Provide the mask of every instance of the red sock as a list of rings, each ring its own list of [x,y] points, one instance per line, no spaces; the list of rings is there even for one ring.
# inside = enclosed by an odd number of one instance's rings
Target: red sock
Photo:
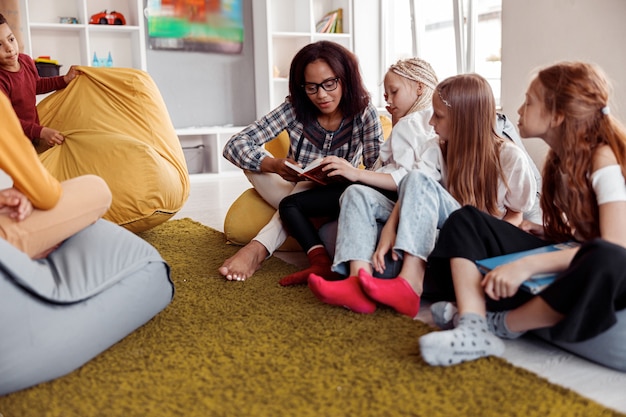
[[[279,282],[279,285],[286,286],[302,284],[306,284],[310,274],[315,274],[330,280],[337,279],[342,279],[341,275],[336,273],[331,270],[332,262],[325,248],[323,247],[319,247],[310,251],[307,255],[311,266],[306,269],[289,275],[282,278]]]
[[[318,299],[323,302],[332,305],[342,306],[357,313],[368,314],[374,313],[376,309],[376,304],[363,293],[356,276],[351,276],[345,279],[336,281],[329,281],[315,274],[310,274],[308,281],[308,285],[311,290]]]
[[[373,277],[363,269],[359,269],[359,282],[365,293],[373,300],[391,307],[400,313],[408,316],[412,318],[416,317],[419,311],[420,303],[420,296],[416,294],[408,282],[403,278],[399,276],[392,279],[381,279]]]

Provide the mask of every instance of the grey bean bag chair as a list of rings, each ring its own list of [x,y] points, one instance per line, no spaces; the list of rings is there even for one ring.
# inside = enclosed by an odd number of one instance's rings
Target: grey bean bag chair
[[[170,303],[174,288],[169,276],[169,267],[154,247],[125,229],[105,220],[99,221],[68,239],[46,259],[35,261],[0,238],[0,396],[60,377],[78,368],[147,322]]]
[[[626,372],[626,310],[621,310],[616,313],[617,319],[617,323],[608,330],[593,338],[582,342],[572,343],[552,340],[548,331],[544,329],[533,331],[539,337],[563,349],[592,361],[620,371]]]

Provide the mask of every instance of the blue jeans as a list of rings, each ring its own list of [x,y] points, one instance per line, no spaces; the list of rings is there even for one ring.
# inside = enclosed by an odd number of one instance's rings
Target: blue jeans
[[[460,208],[460,205],[440,183],[420,171],[411,171],[401,182],[399,188],[399,195],[400,213],[394,250],[400,254],[406,252],[425,261],[435,246],[439,230],[452,212]]]
[[[434,247],[439,229],[451,213],[461,207],[459,203],[436,181],[417,169],[407,174],[399,184],[399,192],[400,216],[394,250],[401,256],[406,252],[425,260]],[[343,194],[340,201],[341,209],[339,219],[333,270],[344,275],[349,274],[349,262],[355,260],[370,262],[378,241],[380,226],[386,222],[394,206],[394,202],[376,190],[362,185],[351,185]],[[399,266],[393,265],[395,277]]]
[[[333,267],[332,270],[345,276],[349,275],[349,262],[356,260],[370,262],[378,241],[379,231],[387,220],[393,209],[395,202],[376,189],[363,185],[356,184],[350,186],[345,190],[340,199],[340,210]]]

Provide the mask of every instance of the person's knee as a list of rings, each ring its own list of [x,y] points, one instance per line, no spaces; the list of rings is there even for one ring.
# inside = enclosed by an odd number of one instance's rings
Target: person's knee
[[[108,210],[112,202],[112,193],[108,185],[104,179],[98,176],[94,175],[89,175],[89,186],[92,191],[99,199],[102,205],[107,207]]]
[[[399,187],[401,187],[405,190],[409,189],[412,190],[419,190],[430,189],[434,187],[437,182],[430,176],[426,174],[419,170],[413,170],[408,173],[401,181]]]
[[[477,228],[475,227],[483,222],[480,220],[481,215],[479,210],[472,206],[466,205],[454,211],[449,215],[440,231],[439,239],[451,233],[455,234],[462,230],[468,231]]]
[[[280,203],[278,208],[281,218],[284,219],[289,216],[291,212],[298,209],[298,206],[296,198],[297,194],[292,194],[282,199]]]
[[[616,244],[600,238],[596,238],[586,243],[580,252],[581,256],[587,255],[589,254],[595,258],[594,263],[605,265],[622,270],[626,269],[626,249],[620,245]]]
[[[368,198],[368,193],[371,192],[372,188],[368,186],[357,184],[353,184],[346,188],[342,194],[340,198],[340,205],[346,204],[350,202],[359,201],[366,201]]]
[[[84,191],[80,194],[89,199],[90,205],[97,211],[97,215],[101,217],[108,211],[112,203],[112,192],[104,179],[96,175],[89,174],[78,177],[82,180],[81,189]]]

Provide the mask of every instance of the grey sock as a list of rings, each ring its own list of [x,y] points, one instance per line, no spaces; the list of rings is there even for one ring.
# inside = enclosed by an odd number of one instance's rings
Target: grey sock
[[[521,336],[526,332],[514,332],[508,329],[506,322],[506,317],[509,312],[507,311],[502,311],[500,312],[487,312],[487,323],[490,331],[499,337],[507,339],[514,339]]]
[[[446,301],[440,301],[432,304],[430,308],[434,323],[442,330],[446,330],[454,328],[458,323],[458,310],[455,303]]]
[[[431,365],[451,365],[492,355],[499,356],[504,352],[504,343],[495,335],[489,331],[485,318],[473,313],[467,313],[460,317],[458,325],[455,329],[443,331],[433,332],[423,336],[419,340],[421,353],[424,360]]]

